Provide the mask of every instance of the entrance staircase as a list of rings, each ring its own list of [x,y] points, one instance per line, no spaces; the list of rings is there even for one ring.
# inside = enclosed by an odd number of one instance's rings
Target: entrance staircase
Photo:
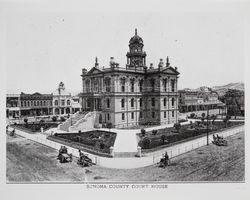
[[[84,117],[79,120],[73,125],[69,127],[69,132],[74,132],[83,131],[92,130],[95,126],[96,116],[96,112],[87,112]]]
[[[87,115],[88,112],[78,112],[80,111],[77,112],[71,116],[63,123],[58,126],[58,129],[64,131],[68,132],[70,131],[70,127],[76,124]]]

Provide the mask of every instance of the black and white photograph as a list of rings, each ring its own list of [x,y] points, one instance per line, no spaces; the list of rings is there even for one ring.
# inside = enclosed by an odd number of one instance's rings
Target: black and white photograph
[[[247,133],[245,127],[246,75],[246,61],[249,57],[247,36],[249,17],[249,1],[219,1],[187,4],[173,4],[171,9],[166,2],[142,1],[134,1],[109,2],[68,4],[63,7],[58,1],[11,1],[1,1],[1,49],[3,53],[1,57],[1,75],[3,81],[1,116],[1,140],[4,151],[2,167],[4,174],[2,182],[6,187],[39,185],[52,187],[57,184],[74,186],[92,190],[138,189],[145,190],[155,188],[165,193],[175,184],[175,191],[181,192],[178,187],[192,186],[211,187],[215,185],[241,188],[244,192],[237,196],[246,199],[245,193],[247,177]],[[212,189],[207,195],[215,196]]]

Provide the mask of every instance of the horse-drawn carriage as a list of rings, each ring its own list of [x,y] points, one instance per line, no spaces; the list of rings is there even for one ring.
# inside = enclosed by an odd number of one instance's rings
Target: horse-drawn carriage
[[[228,144],[226,140],[224,138],[217,135],[218,136],[213,135],[213,139],[212,143],[218,146],[227,146]]]
[[[168,155],[167,152],[166,152],[160,160],[159,165],[159,167],[165,168],[165,167],[170,165],[170,160]]]
[[[83,167],[86,167],[91,166],[96,164],[92,162],[92,161],[88,156],[81,152],[81,150],[79,150],[79,158],[77,162],[77,164]]]
[[[57,157],[57,158],[60,162],[61,163],[73,162],[72,161],[72,154],[69,154],[67,148],[65,146],[61,146],[60,150],[59,148],[59,153]]]

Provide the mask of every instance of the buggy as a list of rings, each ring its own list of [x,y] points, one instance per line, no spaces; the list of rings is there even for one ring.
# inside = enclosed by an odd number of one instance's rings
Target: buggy
[[[77,164],[83,167],[86,167],[91,166],[96,164],[92,162],[92,160],[87,156],[89,155],[83,155],[85,154],[80,151],[82,150],[79,150],[79,158],[77,162]]]
[[[219,137],[218,134],[216,138],[213,134],[213,139],[212,143],[218,146],[227,146],[228,144],[226,140],[222,137]]]
[[[59,153],[57,157],[57,158],[60,162],[61,163],[73,162],[72,161],[72,154],[68,154],[68,151],[66,147],[65,146],[61,146],[60,150],[59,148]]]

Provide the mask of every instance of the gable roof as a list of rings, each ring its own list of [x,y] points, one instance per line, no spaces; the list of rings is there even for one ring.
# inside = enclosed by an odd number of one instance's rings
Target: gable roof
[[[102,70],[98,69],[100,68],[94,67],[86,74],[93,74],[98,73],[102,73]]]
[[[174,68],[170,66],[171,67],[164,68],[161,70],[163,73],[174,74],[179,75],[180,73]]]

